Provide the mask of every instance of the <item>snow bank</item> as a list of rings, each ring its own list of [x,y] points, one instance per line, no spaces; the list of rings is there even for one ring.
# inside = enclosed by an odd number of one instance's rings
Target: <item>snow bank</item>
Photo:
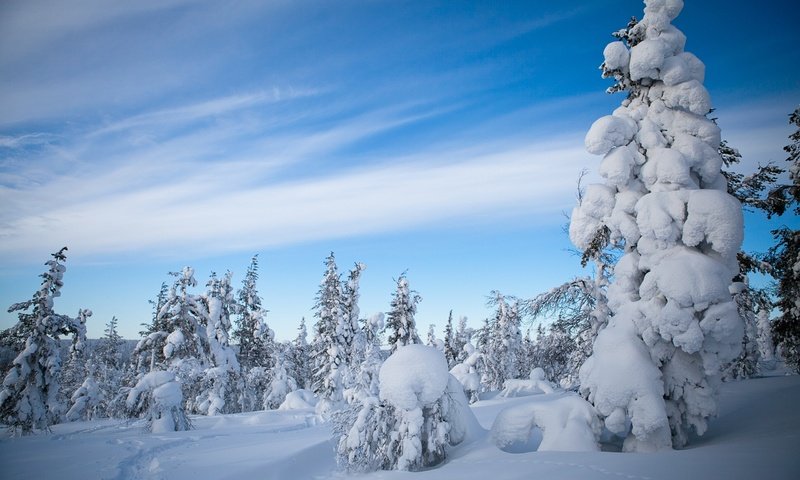
[[[541,429],[542,439],[537,451],[598,451],[599,447],[596,439],[600,431],[600,423],[592,406],[576,394],[569,392],[564,392],[559,394],[543,395],[528,403],[506,408],[499,413],[491,428],[491,440],[495,445],[504,450],[516,444],[527,443],[535,428]]]

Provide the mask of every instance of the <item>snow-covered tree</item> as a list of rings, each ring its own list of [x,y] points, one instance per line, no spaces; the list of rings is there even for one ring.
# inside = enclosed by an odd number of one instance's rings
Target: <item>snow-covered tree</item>
[[[380,346],[379,332],[384,328],[384,317],[382,312],[365,319],[362,329],[366,343],[365,349],[362,362],[358,369],[358,374],[355,398],[363,398],[378,395],[379,375],[379,371],[383,361]]]
[[[387,315],[387,319],[385,328],[391,332],[388,338],[388,342],[393,353],[398,347],[412,344],[417,344],[422,343],[417,332],[414,317],[417,308],[417,304],[421,301],[421,297],[414,291],[410,289],[405,273],[404,273],[397,279],[397,287],[390,305],[391,309]]]
[[[434,348],[414,344],[399,347],[380,369],[380,392],[378,397],[370,396],[334,417],[334,433],[338,438],[338,463],[349,471],[367,471],[379,469],[418,470],[440,464],[446,457],[448,448],[462,442],[474,432],[477,422],[469,407],[459,384],[447,371],[447,366],[442,352]]]
[[[566,387],[573,387],[578,371],[573,361],[576,357],[575,353],[577,348],[575,339],[558,325],[554,324],[547,330],[541,323],[537,328],[537,337],[535,343],[529,346],[527,362],[528,374],[534,368],[541,368],[547,380],[556,383],[560,383]],[[576,366],[580,369],[580,363]]]
[[[309,348],[307,340],[307,331],[304,317],[302,317],[298,329],[298,334],[287,349],[286,358],[290,370],[290,374],[296,381],[298,388],[305,389],[309,387],[310,381]]]
[[[103,399],[103,415],[114,418],[124,416],[124,411],[121,407],[121,399],[117,398],[124,383],[125,371],[125,364],[122,357],[122,350],[123,341],[117,330],[118,321],[115,316],[106,325],[105,336],[101,338],[94,353],[94,363],[96,370],[96,380]]]
[[[464,346],[471,342],[474,331],[472,328],[467,327],[467,322],[468,320],[466,316],[459,317],[458,327],[456,331],[454,342],[454,348],[457,353],[456,360],[457,363],[462,363],[468,356]]]
[[[126,401],[130,416],[146,418],[148,429],[154,433],[160,433],[187,430],[191,428],[191,424],[184,410],[181,385],[176,380],[175,373],[168,371],[153,371],[142,376],[133,388],[129,390]]]
[[[360,319],[359,299],[360,295],[359,286],[360,277],[366,266],[362,263],[356,262],[342,287],[342,309],[343,325],[341,329],[347,349],[347,378],[345,383],[348,387],[355,381],[358,366],[363,360],[363,350],[366,345],[361,328]]]
[[[484,391],[481,380],[485,369],[484,362],[484,355],[469,341],[463,346],[464,356],[464,360],[451,368],[450,372],[462,386],[464,392],[470,403],[475,403],[480,399],[479,395]]]
[[[484,378],[484,383],[489,390],[499,390],[503,388],[503,384],[506,380],[514,378],[519,374],[517,365],[518,353],[521,341],[521,334],[519,328],[519,321],[518,304],[515,300],[511,306],[500,292],[494,291],[489,300],[489,305],[495,307],[495,316],[489,320],[485,329],[485,335],[482,335],[482,350],[484,354],[486,368]]]
[[[626,90],[629,96],[613,114],[596,120],[585,137],[588,152],[604,156],[599,170],[606,184],[589,186],[571,218],[570,239],[582,251],[611,244],[623,251],[614,271],[614,280],[607,290],[611,317],[594,342],[593,353],[580,370],[581,392],[594,404],[609,430],[625,438],[624,450],[655,450],[685,445],[691,432],[705,433],[708,418],[716,414],[716,394],[720,368],[740,354],[743,326],[728,288],[738,271],[737,256],[742,240],[742,213],[740,203],[728,193],[725,177],[721,175],[720,130],[707,116],[711,109],[710,96],[703,86],[704,66],[696,56],[684,51],[685,36],[670,23],[684,6],[681,0],[645,0],[645,16],[615,35],[622,40],[609,44],[604,51],[603,75],[617,80],[612,90]]]
[[[345,323],[342,310],[342,289],[333,251],[326,260],[326,271],[324,275],[317,295],[314,314],[317,319],[315,326],[315,335],[312,347],[312,388],[321,400],[317,405],[318,411],[323,415],[327,415],[333,410],[339,407],[343,399],[344,381],[343,372],[347,362],[347,345],[342,330]]]
[[[458,352],[459,348],[456,339],[456,333],[453,328],[453,311],[450,310],[444,333],[444,351],[445,357],[448,363],[448,367],[451,368],[457,363]]]
[[[258,270],[258,254],[252,258],[241,287],[237,293],[237,322],[232,336],[239,343],[239,362],[243,371],[247,371],[254,367],[263,367],[270,370],[274,364],[274,335],[265,322],[266,312],[262,307],[262,300],[257,290]]]
[[[288,394],[294,391],[298,388],[295,379],[291,377],[288,373],[284,362],[282,356],[279,356],[273,368],[270,376],[271,380],[269,386],[264,395],[263,402],[264,409],[277,409],[285,399]]]
[[[767,260],[772,267],[772,275],[777,281],[777,306],[780,310],[780,316],[773,321],[771,333],[776,346],[789,367],[800,374],[800,230],[785,226],[771,232],[777,243],[768,251]],[[789,137],[792,142],[783,149],[790,155],[787,159],[789,163],[788,171],[791,183],[784,188],[792,202],[794,215],[800,215],[800,107],[790,115],[789,122],[798,129]]]
[[[212,272],[211,278],[207,284],[207,294],[203,297],[208,313],[206,324],[206,336],[209,342],[211,366],[204,372],[203,387],[196,400],[200,412],[209,415],[215,415],[221,413],[230,413],[242,408],[238,401],[242,386],[241,369],[234,350],[229,343],[229,331],[231,327],[230,315],[236,308],[231,281],[232,275],[229,271],[221,280]]]
[[[97,368],[90,359],[86,369],[87,372],[86,377],[80,386],[75,390],[70,399],[72,405],[66,414],[66,419],[70,421],[83,420],[90,420],[104,416],[106,396],[101,388],[95,379]]]
[[[4,379],[0,393],[0,420],[16,432],[28,434],[37,429],[46,429],[58,421],[64,410],[64,406],[59,397],[59,376],[61,364],[59,349],[59,336],[72,334],[73,340],[73,351],[82,349],[86,336],[85,320],[92,313],[88,310],[81,310],[77,319],[54,312],[54,299],[60,296],[65,271],[66,247],[51,255],[52,259],[45,263],[49,269],[41,275],[43,280],[39,289],[30,300],[10,305],[8,313],[18,312],[18,322],[10,330],[9,335],[25,339],[23,350],[18,353]]]
[[[138,381],[148,372],[167,370],[174,373],[182,389],[182,400],[186,403],[185,407],[191,411],[197,411],[199,393],[204,389],[205,370],[213,366],[212,354],[207,329],[209,317],[208,306],[202,295],[192,294],[189,289],[197,286],[192,267],[186,267],[180,272],[170,272],[176,279],[154,320],[150,333],[138,343],[134,351],[134,358],[137,365]]]

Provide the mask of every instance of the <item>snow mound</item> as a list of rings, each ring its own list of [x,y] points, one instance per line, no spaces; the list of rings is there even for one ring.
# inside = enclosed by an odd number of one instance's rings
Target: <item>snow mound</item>
[[[542,368],[536,367],[531,371],[529,379],[509,379],[504,382],[504,387],[500,394],[502,397],[520,397],[534,395],[554,393],[555,389],[551,383],[545,379],[545,373]]]
[[[405,410],[410,410],[432,404],[440,398],[446,390],[450,376],[445,358],[442,352],[432,347],[416,344],[411,344],[397,349],[383,364],[379,372],[380,384],[380,398],[398,408]]]
[[[512,450],[515,445],[527,443],[536,428],[541,429],[542,439],[536,450],[541,451],[599,451],[597,440],[600,430],[600,423],[592,406],[576,394],[569,392],[536,397],[529,403],[508,407],[499,413],[492,426],[490,434],[492,442],[501,449],[507,451]]]
[[[279,405],[278,410],[289,410],[310,409],[314,409],[317,403],[317,398],[311,391],[303,389],[298,389],[287,394],[284,401]]]

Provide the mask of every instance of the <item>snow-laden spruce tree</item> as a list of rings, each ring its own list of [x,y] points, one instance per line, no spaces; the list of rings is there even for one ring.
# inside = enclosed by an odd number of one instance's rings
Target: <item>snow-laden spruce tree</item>
[[[59,373],[61,366],[59,339],[61,335],[73,335],[73,350],[82,349],[86,336],[85,320],[92,313],[88,310],[81,310],[77,319],[54,312],[54,299],[60,296],[65,271],[66,247],[51,255],[52,259],[44,264],[49,268],[41,276],[43,280],[39,289],[30,300],[10,305],[8,313],[18,312],[18,323],[13,326],[9,335],[25,339],[24,347],[14,360],[3,381],[0,391],[0,421],[17,433],[28,434],[37,429],[48,429],[50,425],[58,422],[65,407],[59,396]]]
[[[444,351],[445,357],[448,363],[448,368],[452,368],[457,363],[458,351],[458,347],[456,341],[456,334],[453,328],[453,311],[450,310],[444,333]]]
[[[278,355],[277,360],[271,372],[271,380],[263,398],[263,408],[269,410],[278,408],[284,401],[287,395],[297,389],[297,384],[294,378],[289,375],[286,368],[286,363],[282,355]]]
[[[309,387],[310,381],[309,350],[309,346],[307,340],[307,331],[304,317],[302,317],[298,330],[298,334],[289,346],[286,353],[286,359],[289,365],[290,374],[296,381],[298,388],[305,389]]]
[[[209,342],[211,366],[207,368],[204,374],[203,387],[200,394],[196,400],[198,411],[207,415],[211,416],[221,413],[231,413],[242,407],[238,401],[242,388],[242,381],[241,370],[236,354],[229,342],[229,331],[231,327],[231,321],[230,316],[237,307],[233,294],[231,283],[232,273],[228,271],[222,279],[217,278],[216,274],[212,272],[211,277],[207,285],[207,293],[202,297],[206,305],[208,316],[206,323],[206,336]]]
[[[274,364],[274,357],[275,353],[273,335],[265,322],[266,312],[262,307],[262,300],[257,289],[258,271],[258,254],[252,258],[241,287],[237,293],[237,323],[232,336],[239,343],[239,360],[242,370],[247,371],[254,367],[260,367],[271,369]]]
[[[410,289],[405,273],[404,273],[396,280],[397,286],[390,304],[391,309],[388,313],[385,328],[391,332],[388,338],[388,342],[393,353],[398,347],[412,344],[418,344],[422,343],[417,332],[414,316],[417,308],[417,304],[421,301],[421,297],[414,291]]]
[[[123,385],[125,372],[125,367],[122,355],[123,340],[117,329],[118,321],[117,317],[112,317],[106,325],[104,337],[100,339],[94,354],[94,363],[96,370],[96,381],[103,398],[102,409],[102,414],[107,417],[115,418],[124,416],[123,399],[119,397],[120,389]]]
[[[346,339],[344,333],[346,324],[342,309],[342,289],[333,251],[326,260],[326,270],[317,293],[314,316],[318,318],[315,327],[315,335],[312,346],[312,388],[319,398],[317,409],[318,413],[324,416],[329,415],[331,411],[340,407],[343,401],[344,380],[343,375],[348,360]]]
[[[83,420],[92,420],[92,419],[105,416],[105,412],[106,396],[98,383],[95,379],[97,375],[97,367],[91,357],[86,364],[86,377],[80,386],[75,390],[70,399],[71,405],[70,409],[66,412],[66,419],[70,421]]]
[[[707,419],[717,413],[716,393],[720,367],[738,356],[744,329],[728,288],[738,270],[736,255],[743,239],[741,204],[726,192],[726,180],[720,173],[720,130],[707,116],[711,109],[710,97],[703,85],[704,65],[696,56],[684,51],[685,36],[670,23],[684,6],[682,0],[646,0],[644,18],[614,35],[622,40],[609,44],[604,51],[603,74],[618,81],[609,91],[626,91],[628,95],[620,108],[594,122],[585,139],[588,152],[604,156],[599,170],[606,184],[589,186],[571,218],[570,238],[580,250],[603,249],[609,242],[623,250],[607,293],[612,316],[595,341],[592,354],[580,370],[581,392],[594,404],[609,430],[625,438],[624,450],[649,451],[685,445],[691,430],[701,435],[706,429]]]
[[[199,412],[197,399],[204,386],[205,371],[213,364],[211,350],[207,330],[209,315],[207,304],[201,295],[193,294],[189,290],[197,285],[192,267],[186,267],[180,272],[170,272],[176,279],[149,329],[150,331],[137,345],[133,352],[138,374],[136,381],[140,381],[148,372],[165,371],[173,372],[176,380],[180,385],[185,408],[190,411]],[[128,408],[128,412],[141,410]]]
[[[777,306],[782,313],[772,324],[772,336],[787,365],[800,374],[800,230],[784,226],[772,232],[776,243],[769,251],[766,260],[772,265],[773,275],[777,281]],[[782,188],[793,206],[790,210],[796,215],[800,215],[800,107],[789,116],[789,123],[795,126],[796,130],[790,136],[791,143],[783,148],[790,156],[786,159],[789,164],[788,170],[791,183]]]
[[[399,346],[380,369],[380,395],[366,398],[335,417],[334,432],[338,437],[338,463],[349,471],[367,471],[380,469],[417,470],[437,465],[446,458],[448,447],[459,444],[476,433],[478,425],[457,380],[448,373],[443,353],[437,349],[422,345]]]
[[[133,417],[141,417],[146,419],[148,430],[154,433],[160,433],[187,430],[191,428],[191,423],[185,413],[180,383],[176,379],[176,374],[170,371],[153,371],[141,376],[134,387],[129,390],[126,401],[126,406],[129,411],[129,415]]]
[[[490,320],[484,355],[486,369],[485,374],[485,384],[488,390],[499,390],[503,388],[503,383],[507,380],[519,377],[518,354],[521,342],[520,321],[518,301],[514,298],[510,305],[507,298],[497,291],[493,291],[488,303],[495,308],[495,316]]]
[[[343,373],[343,380],[345,388],[351,388],[357,382],[358,368],[362,362],[366,344],[360,322],[360,311],[358,303],[360,295],[359,284],[361,274],[366,267],[363,263],[356,262],[342,286],[342,314],[343,320],[341,332],[346,348],[346,369]]]

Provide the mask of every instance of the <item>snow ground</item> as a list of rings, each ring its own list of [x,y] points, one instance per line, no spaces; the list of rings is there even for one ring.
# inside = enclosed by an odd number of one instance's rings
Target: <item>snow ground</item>
[[[313,410],[255,412],[214,417],[192,417],[194,430],[164,434],[145,434],[142,422],[125,423],[113,420],[68,423],[54,426],[52,434],[13,438],[4,433],[0,439],[0,464],[3,470],[2,478],[29,479],[122,479],[145,478],[178,480],[187,479],[340,479],[348,476],[337,470],[328,426],[318,422]],[[488,432],[495,417],[505,407],[539,401],[544,397],[495,398],[479,402],[472,407],[486,434],[472,443],[456,447],[444,465],[424,472],[377,472],[356,476],[364,480],[389,479],[510,479],[545,478],[549,480],[588,479],[792,479],[800,478],[800,375],[752,379],[723,385],[719,417],[711,423],[708,433],[683,450],[651,454],[627,454],[608,452],[542,452],[508,453],[500,450],[490,442]],[[516,452],[534,449],[537,439],[535,435],[529,444],[520,446]]]

